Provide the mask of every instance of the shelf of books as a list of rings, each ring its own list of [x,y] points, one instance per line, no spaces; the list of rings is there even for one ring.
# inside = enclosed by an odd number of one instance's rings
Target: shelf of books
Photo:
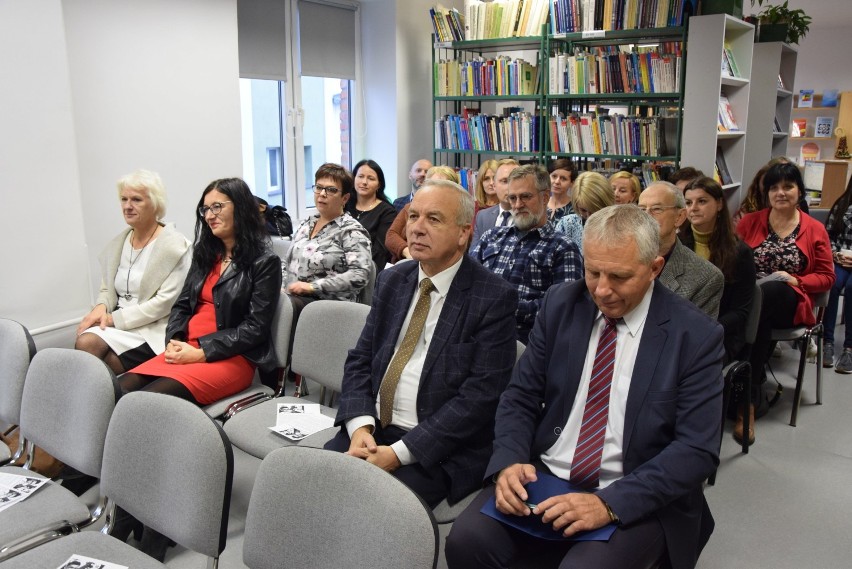
[[[714,175],[728,191],[729,206],[736,210],[743,196],[744,185],[744,156],[751,125],[749,110],[750,90],[752,86],[754,29],[752,25],[725,14],[690,17],[687,50],[690,60],[686,72],[686,81],[681,152],[681,166],[693,166],[708,175]],[[712,69],[719,69],[719,74],[708,72]]]
[[[649,175],[658,170],[652,161],[671,161],[675,167],[680,157],[686,29],[682,24],[683,0],[661,3],[656,0],[621,2],[586,0],[527,1],[501,0],[486,2],[466,0],[464,12],[435,8],[431,12],[435,37],[433,53],[433,86],[434,152],[436,164],[443,154],[451,156],[458,167],[466,154],[472,157],[471,165],[484,155],[516,155],[541,161],[554,156],[568,156],[597,164],[601,161],[647,163]],[[532,35],[537,25],[540,35]]]
[[[834,132],[841,122],[840,93],[830,88],[817,93],[812,89],[803,89],[791,98],[793,102],[791,111],[790,132],[787,142],[787,155],[802,166],[808,161],[834,158],[838,140]]]

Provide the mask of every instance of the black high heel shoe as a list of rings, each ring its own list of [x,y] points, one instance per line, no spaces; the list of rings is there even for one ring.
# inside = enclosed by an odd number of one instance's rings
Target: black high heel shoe
[[[139,550],[160,562],[164,562],[165,555],[168,548],[176,545],[175,542],[166,536],[154,530],[149,527],[145,527],[142,535],[142,539],[139,546]]]

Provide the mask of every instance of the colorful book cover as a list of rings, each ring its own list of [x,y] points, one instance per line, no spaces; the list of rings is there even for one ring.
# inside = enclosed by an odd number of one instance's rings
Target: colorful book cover
[[[807,90],[800,90],[799,94],[798,105],[799,108],[809,108],[813,107],[814,90],[811,89]]]
[[[816,118],[815,125],[814,136],[820,138],[827,138],[831,137],[834,129],[834,117],[828,117],[820,116]]]
[[[794,118],[792,122],[792,128],[791,137],[803,137],[807,136],[807,118]]]
[[[823,91],[822,100],[822,107],[836,107],[838,104],[838,100],[839,90],[835,89],[829,89]]]
[[[820,148],[818,144],[811,142],[809,142],[802,145],[800,152],[800,158],[799,163],[802,164],[809,160],[819,160],[821,153]]]

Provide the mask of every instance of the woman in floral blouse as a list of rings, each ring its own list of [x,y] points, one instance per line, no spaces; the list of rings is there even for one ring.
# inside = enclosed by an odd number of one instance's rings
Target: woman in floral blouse
[[[317,213],[303,221],[294,234],[292,246],[282,264],[283,270],[284,290],[290,297],[294,308],[295,318],[307,303],[317,299],[356,301],[359,293],[367,284],[371,269],[371,257],[370,236],[361,224],[344,211],[344,205],[354,190],[354,181],[350,173],[340,165],[327,163],[319,167],[315,175],[314,193]]]

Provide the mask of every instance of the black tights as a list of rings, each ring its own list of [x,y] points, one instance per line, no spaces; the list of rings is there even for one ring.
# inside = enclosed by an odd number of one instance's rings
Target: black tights
[[[125,373],[118,380],[123,393],[127,393],[141,390],[149,392],[161,393],[175,396],[188,401],[196,405],[200,405],[193,396],[189,390],[183,384],[176,380],[171,378],[137,374],[135,373]]]
[[[758,386],[765,380],[764,367],[771,355],[771,329],[776,328],[789,328],[794,326],[793,322],[798,302],[798,298],[793,288],[784,282],[780,281],[772,281],[761,284],[762,300],[760,318],[755,341],[752,347],[751,356],[752,378],[753,388]]]

